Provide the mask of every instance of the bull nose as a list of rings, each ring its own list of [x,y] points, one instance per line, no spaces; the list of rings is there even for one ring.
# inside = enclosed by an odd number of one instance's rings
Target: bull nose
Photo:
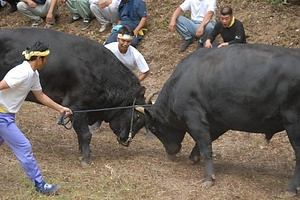
[[[119,145],[120,143],[123,147],[124,146],[128,147],[131,141],[131,140],[126,139],[128,140],[120,139],[120,137],[117,138]]]
[[[181,149],[181,144],[168,144],[170,145],[165,145],[165,147],[167,154],[172,155],[174,155],[178,153]]]

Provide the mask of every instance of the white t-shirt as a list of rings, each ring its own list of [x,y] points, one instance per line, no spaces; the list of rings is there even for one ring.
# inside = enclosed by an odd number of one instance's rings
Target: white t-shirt
[[[188,10],[191,10],[191,20],[202,22],[204,18],[204,17],[208,11],[212,11],[215,13],[216,7],[216,0],[185,0],[180,6],[180,7],[184,12]],[[215,21],[215,14],[214,15],[211,21]]]
[[[118,42],[114,42],[106,45],[104,46],[107,48],[122,62],[130,69],[133,70],[137,67],[141,73],[144,73],[150,70],[147,63],[142,55],[138,50],[131,46],[130,45],[126,53],[124,54],[121,53],[118,48]]]
[[[42,88],[39,79],[39,75],[38,71],[33,71],[29,63],[30,62],[24,61],[22,64],[18,65],[10,70],[5,76],[4,79],[9,86],[11,88],[5,89],[0,91],[0,106],[9,113],[17,113],[26,97],[31,90],[34,91],[42,90]]]
[[[112,0],[112,2],[109,6],[109,7],[113,7],[117,9],[121,1],[122,0]],[[98,4],[98,0],[89,0],[89,3],[92,4]],[[102,0],[103,2],[106,0]]]

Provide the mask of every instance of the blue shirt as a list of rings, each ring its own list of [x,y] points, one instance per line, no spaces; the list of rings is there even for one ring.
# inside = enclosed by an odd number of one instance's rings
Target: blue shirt
[[[119,6],[119,11],[118,9],[119,14],[119,18],[121,22],[121,25],[131,27],[129,28],[135,29],[138,25],[142,17],[147,17],[146,4],[143,0],[129,0],[128,3],[126,3],[122,0]],[[133,6],[132,4],[133,2]]]

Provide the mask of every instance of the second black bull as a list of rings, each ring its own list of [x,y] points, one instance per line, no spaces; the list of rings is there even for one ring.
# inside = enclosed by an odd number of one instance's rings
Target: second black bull
[[[226,48],[214,49],[200,49],[181,61],[163,87],[154,105],[145,110],[148,129],[154,133],[163,144],[168,154],[173,155],[179,153],[184,136],[187,131],[196,142],[190,158],[197,161],[200,153],[204,156],[205,163],[204,176],[204,185],[211,185],[214,178],[214,169],[212,157],[212,142],[229,129],[265,134],[267,139],[271,139],[274,134],[285,129],[295,153],[296,159],[295,171],[287,190],[289,194],[295,195],[300,182],[300,50],[265,45],[243,44],[244,45],[232,45]]]
[[[0,29],[0,80],[13,67],[20,63],[25,59],[22,53],[28,45],[32,44],[37,40],[49,45],[51,52],[47,63],[43,70],[39,71],[43,92],[58,103],[71,108],[73,110],[86,110],[117,107],[132,106],[133,104],[142,105],[146,104],[144,99],[145,88],[141,86],[139,81],[135,74],[120,62],[110,51],[100,44],[89,39],[52,30],[42,29],[23,28],[10,30]],[[89,112],[75,113],[73,117],[74,123],[74,129],[77,133],[79,148],[82,152],[82,163],[87,165],[90,161],[90,150],[89,146],[92,136],[87,125],[91,125],[98,121],[103,121],[108,122],[111,128],[121,144],[128,145],[128,138],[130,130],[132,129],[132,138],[145,124],[145,118],[143,114],[134,109],[118,109],[99,112]],[[31,92],[25,100],[37,102]]]

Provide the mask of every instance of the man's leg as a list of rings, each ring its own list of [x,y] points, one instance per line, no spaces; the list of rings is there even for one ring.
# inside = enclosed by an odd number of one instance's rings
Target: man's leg
[[[100,8],[98,4],[94,3],[93,3],[91,4],[90,5],[90,9],[93,14],[96,18],[98,22],[99,22],[101,26],[106,26],[111,22],[106,18],[108,17],[110,18],[109,14],[110,14],[108,9],[107,7],[105,8]]]
[[[5,1],[9,3],[11,7],[9,9],[6,14],[8,15],[16,11],[17,11],[17,6],[18,0],[7,0]]]
[[[86,30],[90,25],[92,13],[90,9],[90,5],[88,0],[77,0],[75,5],[76,5],[77,10],[79,15],[83,18],[83,22],[81,26],[81,30]]]
[[[42,175],[33,155],[32,148],[32,147],[29,141],[19,129],[16,125],[15,122],[14,117],[8,114],[3,115],[2,113],[0,117],[1,118],[0,127],[0,134],[1,138],[5,141],[12,150],[19,161],[23,169],[33,184],[35,184],[35,181],[40,182],[42,182]],[[3,123],[3,119],[5,119],[6,123]]]
[[[56,192],[59,188],[59,186],[46,183],[43,179],[39,168],[33,156],[32,149],[31,145],[29,141],[19,129],[15,123],[14,115],[10,114],[6,114],[0,113],[0,139],[1,137],[0,143],[5,141],[12,150],[19,161],[23,169],[35,187],[37,192],[44,194],[52,194]]]
[[[33,13],[32,10],[36,9],[34,8],[30,8],[27,3],[23,2],[19,2],[17,5],[17,7],[18,11],[19,11],[27,17],[34,21],[38,21],[41,20],[41,17]]]
[[[176,25],[176,31],[183,37],[185,41],[183,45],[181,46],[180,51],[182,52],[186,50],[189,45],[193,43],[194,39],[196,36],[196,31],[199,25],[200,24],[195,23],[189,19],[181,15],[180,15],[177,20]]]

